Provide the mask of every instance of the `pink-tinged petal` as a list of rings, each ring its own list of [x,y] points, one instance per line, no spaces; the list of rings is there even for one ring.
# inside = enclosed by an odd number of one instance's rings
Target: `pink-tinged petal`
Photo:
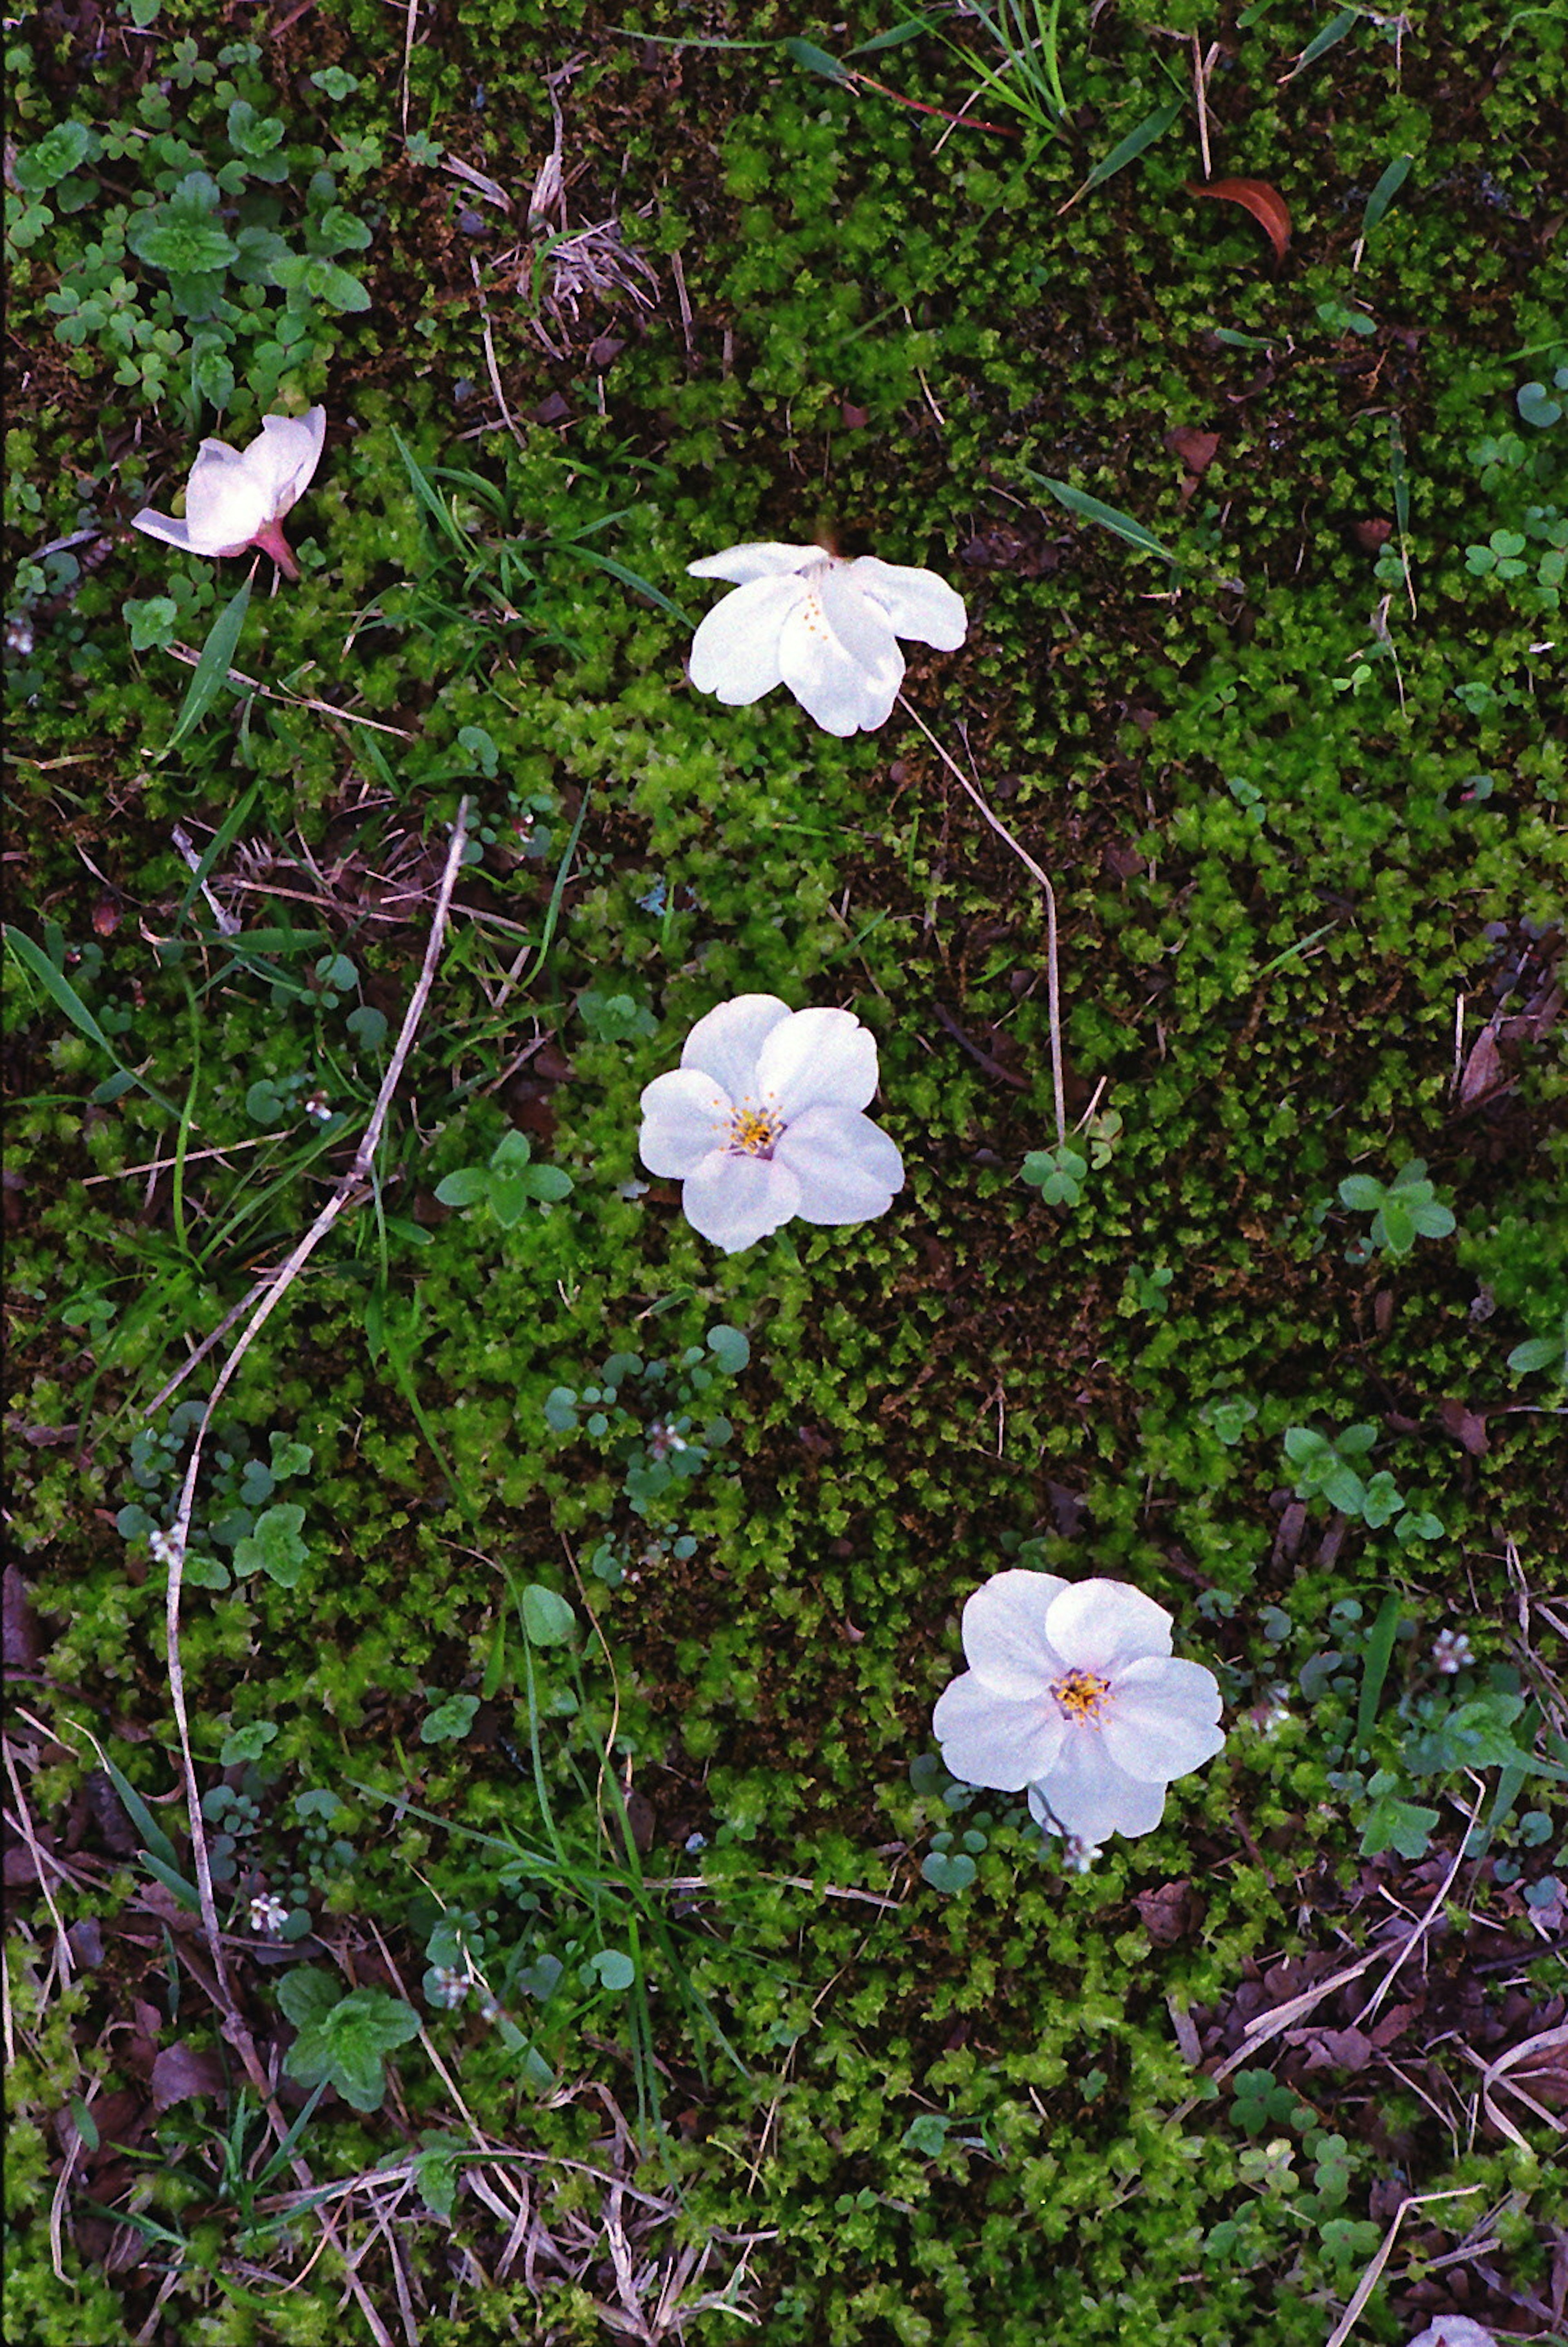
[[[1170,1658],[1136,1661],[1119,1676],[1102,1730],[1108,1754],[1126,1774],[1141,1780],[1166,1780],[1187,1774],[1216,1756],[1227,1739],[1217,1723],[1222,1700],[1215,1676],[1198,1664]]]
[[[261,435],[248,446],[243,458],[267,501],[270,517],[277,520],[286,514],[309,485],[320,462],[326,424],[326,408],[317,405],[300,419],[273,415],[263,417]]]
[[[1134,1778],[1125,1774],[1110,1758],[1100,1733],[1090,1726],[1077,1726],[1066,1732],[1057,1761],[1049,1771],[1041,1772],[1032,1791],[1032,1809],[1034,1789],[1064,1832],[1091,1843],[1103,1843],[1113,1831],[1135,1838],[1159,1824],[1165,1803],[1165,1785]]]
[[[862,557],[849,565],[847,580],[879,606],[897,636],[950,651],[962,645],[966,632],[966,613],[962,600],[948,584],[929,569],[888,564],[873,557]]]
[[[865,1108],[875,1092],[879,1074],[876,1040],[850,1011],[825,1008],[799,1010],[773,1030],[758,1053],[757,1081],[789,1123],[813,1107]]]
[[[800,582],[805,591],[781,628],[779,649],[782,679],[815,722],[840,738],[881,726],[891,713],[904,671],[904,661],[885,616],[868,599],[845,584],[845,570],[837,568]]]
[[[1021,1699],[1046,1698],[1052,1681],[1060,1676],[1064,1665],[1046,1636],[1044,1624],[1054,1598],[1068,1585],[1057,1577],[1011,1567],[993,1576],[968,1598],[962,1612],[962,1638],[965,1655],[975,1676],[997,1694]]]
[[[203,440],[186,490],[186,518],[189,546],[194,551],[213,556],[232,553],[249,545],[270,517],[267,489],[255,477],[244,456],[219,440]]]
[[[1049,1633],[1052,1643],[1072,1665],[1113,1678],[1137,1658],[1170,1655],[1172,1645],[1171,1615],[1153,1600],[1127,1584],[1105,1579],[1093,1579],[1068,1586],[1053,1607]]]
[[[688,575],[700,578],[718,578],[740,586],[763,577],[795,573],[830,559],[820,546],[800,547],[773,542],[746,542],[687,565]]]
[[[714,1152],[701,1163],[684,1181],[682,1202],[687,1217],[698,1233],[729,1254],[739,1252],[788,1222],[798,1209],[799,1186],[793,1174],[779,1163],[741,1153]]]
[[[143,509],[132,518],[130,526],[152,538],[188,551],[192,550],[186,523],[160,514],[152,508]]]
[[[793,1016],[787,1003],[769,994],[747,994],[719,1005],[701,1018],[691,1030],[680,1056],[683,1069],[697,1069],[721,1085],[735,1104],[759,1097],[759,1061],[769,1034]]]
[[[660,1076],[645,1088],[641,1097],[643,1122],[638,1143],[640,1159],[649,1172],[665,1178],[686,1178],[708,1154],[725,1145],[731,1110],[729,1096],[710,1078],[697,1071],[681,1069]]]
[[[787,1165],[799,1180],[800,1201],[796,1212],[805,1221],[824,1225],[857,1223],[884,1214],[903,1184],[903,1166],[897,1148],[881,1130],[859,1112],[817,1108],[793,1122],[774,1146],[774,1162]]]
[[[730,706],[747,705],[760,698],[782,681],[781,637],[794,609],[807,592],[800,579],[792,575],[762,577],[733,591],[704,617],[695,634],[687,660],[692,686]]]
[[[1064,1724],[1055,1706],[1038,1700],[1015,1700],[999,1696],[971,1671],[955,1679],[939,1697],[933,1715],[933,1730],[942,1747],[943,1761],[952,1775],[966,1783],[1014,1792],[1054,1768],[1064,1739]]]
[[[256,534],[251,543],[270,556],[286,579],[296,581],[300,574],[283,534],[281,523],[275,519],[265,524]]]

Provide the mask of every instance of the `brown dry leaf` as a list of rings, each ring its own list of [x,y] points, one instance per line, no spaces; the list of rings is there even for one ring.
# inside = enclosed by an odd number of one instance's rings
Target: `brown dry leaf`
[[[1278,261],[1283,261],[1291,234],[1290,216],[1284,200],[1269,183],[1253,179],[1235,179],[1207,183],[1186,182],[1186,193],[1235,202],[1246,209],[1269,236]]]
[[[151,2086],[154,2108],[159,2112],[192,2096],[225,2096],[227,2082],[223,2062],[216,2053],[198,2051],[185,2043],[177,2043],[159,2051],[152,2065]]]
[[[1182,1879],[1137,1894],[1135,1903],[1149,1940],[1156,1946],[1172,1946],[1189,1936],[1201,1924],[1205,1902],[1195,1894],[1190,1880]]]
[[[1485,1456],[1490,1447],[1484,1417],[1457,1399],[1446,1399],[1440,1404],[1439,1416],[1444,1430],[1457,1440],[1472,1456]]]
[[[1191,427],[1175,427],[1164,435],[1164,446],[1178,456],[1188,472],[1194,475],[1201,475],[1214,460],[1221,446],[1221,436],[1217,433],[1200,431]]]
[[[1495,1090],[1502,1081],[1504,1072],[1492,1026],[1489,1025],[1481,1032],[1468,1056],[1461,1077],[1459,1096],[1461,1104],[1468,1105]]]

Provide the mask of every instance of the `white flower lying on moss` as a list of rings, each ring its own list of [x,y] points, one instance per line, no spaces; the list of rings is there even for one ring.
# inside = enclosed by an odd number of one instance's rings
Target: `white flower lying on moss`
[[[1410,2347],[1499,2347],[1493,2333],[1471,2318],[1458,2313],[1437,2319],[1410,2342]]]
[[[1127,1584],[1096,1578],[1073,1585],[1054,1576],[1012,1568],[998,1573],[970,1596],[963,1609],[962,1637],[969,1667],[939,1698],[933,1721],[946,1767],[964,1782],[1003,1790],[1027,1790],[1035,1819],[1086,1843],[1102,1843],[1113,1831],[1134,1837],[1153,1829],[1163,1814],[1166,1784],[1210,1759],[1224,1743],[1217,1682],[1204,1666],[1172,1657],[1171,1615]]]
[[[315,405],[301,418],[265,415],[260,435],[240,451],[218,439],[203,439],[187,484],[185,518],[179,521],[146,507],[133,518],[132,528],[186,550],[210,557],[236,556],[253,545],[267,552],[288,579],[300,575],[281,531],[281,521],[308,486],[320,461],[326,423],[325,408]]]
[[[965,641],[964,602],[952,588],[927,569],[889,564],[872,557],[846,560],[821,548],[761,542],[740,545],[687,565],[691,576],[728,579],[737,589],[705,617],[696,633],[688,661],[692,684],[729,705],[748,705],[782,682],[820,726],[839,737],[881,727],[891,714],[905,670],[898,637],[952,651]]]
[[[697,1231],[728,1253],[739,1252],[796,1216],[821,1225],[850,1224],[881,1214],[903,1184],[903,1166],[895,1144],[862,1112],[877,1089],[876,1040],[850,1012],[830,1008],[794,1011],[772,995],[753,994],[721,1004],[697,1022],[683,1049],[680,1068],[657,1078],[643,1091],[639,1151],[644,1165],[656,1175],[682,1179],[684,1211]]]

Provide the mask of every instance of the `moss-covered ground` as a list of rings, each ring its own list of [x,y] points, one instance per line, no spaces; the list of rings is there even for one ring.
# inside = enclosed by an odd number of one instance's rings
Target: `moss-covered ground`
[[[1042,60],[1004,68],[979,14],[641,0],[323,0],[308,6],[42,5],[5,36],[11,91],[7,932],[9,2314],[17,2343],[764,2340],[778,2347],[1399,2342],[1449,2310],[1536,2342],[1564,2332],[1564,1176],[1562,586],[1567,541],[1563,14],[1476,0],[1415,15],[1157,0],[1059,12],[1060,113]],[[1075,1871],[1015,1799],[952,1784],[930,1735],[967,1594],[1004,1564],[1135,1583],[1224,1686],[1226,1751],[1172,1788],[1162,1827]],[[637,1095],[713,1004],[747,990],[850,1008],[871,1029],[907,1186],[884,1219],[716,1253],[636,1160]],[[969,605],[960,652],[911,651],[906,702],[879,733],[833,739],[781,692],[736,710],[691,691],[682,661],[713,591],[684,566],[738,539],[817,537],[942,575]],[[198,438],[325,404],[327,454],[290,525],[301,579],[183,555],[127,528],[178,497]],[[336,1218],[242,1356],[205,1430],[177,1607],[168,1543],[214,1380],[290,1253],[331,1201]],[[573,1186],[514,1215],[436,1195],[513,1134]],[[369,1173],[345,1188],[435,928],[443,948]]]

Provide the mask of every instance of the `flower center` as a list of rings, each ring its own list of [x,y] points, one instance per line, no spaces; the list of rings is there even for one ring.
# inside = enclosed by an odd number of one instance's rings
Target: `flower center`
[[[1110,1693],[1110,1681],[1079,1667],[1067,1671],[1051,1686],[1051,1693],[1069,1720],[1097,1725],[1106,1710]]]
[[[727,1146],[731,1153],[770,1160],[774,1146],[784,1129],[784,1120],[775,1110],[745,1102],[731,1112],[728,1122]]]

